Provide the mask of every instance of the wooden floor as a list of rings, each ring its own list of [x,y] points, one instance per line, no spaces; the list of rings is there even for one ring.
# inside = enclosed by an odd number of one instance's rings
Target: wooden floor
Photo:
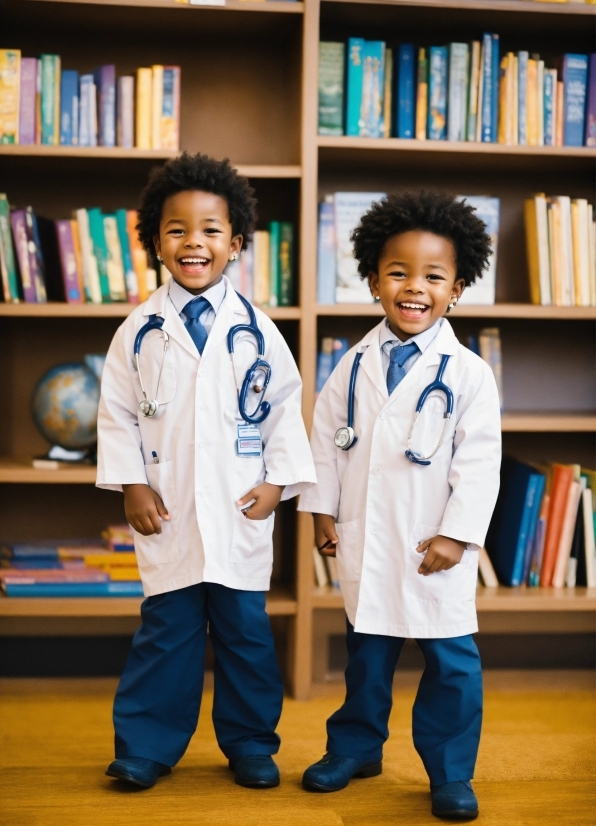
[[[302,791],[299,784],[302,770],[324,752],[324,721],[342,698],[336,687],[303,704],[287,699],[279,729],[283,742],[278,758],[283,784],[275,790],[253,791],[236,787],[215,742],[210,719],[211,694],[206,692],[198,732],[175,772],[149,791],[129,791],[103,775],[112,750],[111,709],[114,681],[0,681],[0,823],[4,826],[94,826],[98,824],[136,826],[187,824],[204,826],[404,826],[439,823],[430,815],[428,788],[424,772],[410,741],[410,716],[414,690],[410,679],[397,681],[390,739],[386,747],[383,776],[353,782],[347,790],[323,796]],[[475,784],[482,811],[478,823],[506,826],[594,826],[595,822],[595,708],[592,678],[584,673],[577,678],[502,674],[487,677],[485,722]]]

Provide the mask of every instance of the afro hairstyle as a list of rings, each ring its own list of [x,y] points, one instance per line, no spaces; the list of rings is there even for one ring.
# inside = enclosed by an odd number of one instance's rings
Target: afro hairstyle
[[[398,195],[391,195],[377,203],[373,203],[351,235],[351,239],[360,277],[365,280],[371,272],[376,272],[385,244],[390,237],[413,230],[421,230],[441,236],[451,241],[456,252],[457,279],[463,279],[467,287],[481,277],[488,266],[491,249],[490,237],[486,232],[486,224],[476,216],[474,208],[465,201],[444,193],[428,191],[416,193],[408,192]]]
[[[163,206],[167,198],[182,191],[197,190],[215,194],[226,200],[233,236],[242,234],[243,240],[242,249],[246,249],[251,241],[257,218],[254,191],[246,178],[238,173],[231,165],[228,159],[218,161],[206,155],[182,153],[184,154],[152,170],[147,184],[142,193],[137,228],[141,245],[151,254],[155,254],[154,237],[158,235]]]

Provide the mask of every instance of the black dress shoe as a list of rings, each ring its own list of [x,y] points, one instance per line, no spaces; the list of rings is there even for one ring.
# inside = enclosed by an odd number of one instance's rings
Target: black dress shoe
[[[331,792],[340,790],[346,787],[352,778],[368,778],[382,774],[382,761],[371,762],[327,753],[321,760],[307,768],[303,776],[302,783],[305,788],[312,791]]]
[[[239,785],[249,788],[270,788],[278,786],[280,782],[280,776],[278,768],[270,755],[246,755],[240,757],[229,759],[229,767],[235,774],[235,782]]]
[[[469,781],[454,781],[437,786],[431,786],[432,806],[432,814],[439,818],[446,819],[470,820],[478,817],[479,812],[477,799]]]
[[[105,774],[110,777],[116,778],[123,781],[142,788],[149,788],[156,784],[157,778],[171,773],[171,768],[156,761],[138,757],[131,757],[114,760],[109,766]]]

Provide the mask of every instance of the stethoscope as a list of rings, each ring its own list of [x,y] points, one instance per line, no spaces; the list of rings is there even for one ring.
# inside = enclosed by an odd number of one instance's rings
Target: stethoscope
[[[448,423],[453,411],[454,402],[452,390],[443,382],[443,377],[450,355],[443,354],[435,380],[422,391],[417,404],[413,421],[409,433],[405,455],[413,463],[426,466],[431,464],[431,459],[435,455],[442,445]],[[417,420],[428,397],[434,391],[439,391],[445,394],[445,404],[444,423],[440,438],[434,450],[427,456],[421,456],[412,450],[411,445],[412,438]],[[338,429],[334,438],[335,445],[346,452],[358,441],[353,428],[354,422],[355,387],[357,374],[362,353],[357,353],[353,363],[350,377],[348,395],[348,425]]]
[[[239,324],[231,327],[227,335],[228,349],[231,357],[236,387],[238,386],[234,357],[235,336],[244,331],[254,337],[257,351],[257,358],[246,373],[238,394],[239,411],[243,420],[250,424],[259,424],[267,418],[271,409],[270,403],[263,399],[271,377],[271,366],[264,360],[265,344],[264,337],[258,326],[253,307],[241,294],[237,293],[249,315],[250,324]],[[150,314],[148,321],[137,333],[134,344],[134,354],[143,397],[138,406],[139,412],[144,416],[150,418],[155,416],[159,410],[158,396],[159,386],[169,342],[168,333],[163,329],[164,317]],[[145,336],[152,330],[160,330],[164,338],[163,354],[155,392],[155,398],[149,399],[143,382],[139,357],[141,344]],[[247,397],[251,389],[261,397],[255,410],[249,414],[246,410]]]

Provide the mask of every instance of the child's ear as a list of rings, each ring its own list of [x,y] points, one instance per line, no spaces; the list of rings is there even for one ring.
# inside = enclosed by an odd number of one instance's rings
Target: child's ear
[[[456,280],[452,288],[450,300],[457,302],[461,296],[466,285],[465,281],[463,278]]]
[[[379,293],[379,278],[378,273],[370,272],[368,276],[368,281],[370,290],[373,297],[376,301],[380,298]]]
[[[158,235],[155,235],[153,238],[154,247],[157,258],[161,256],[161,251],[160,240]]]
[[[242,249],[243,239],[243,235],[236,235],[231,239],[229,256],[230,260],[235,260],[239,256]]]

